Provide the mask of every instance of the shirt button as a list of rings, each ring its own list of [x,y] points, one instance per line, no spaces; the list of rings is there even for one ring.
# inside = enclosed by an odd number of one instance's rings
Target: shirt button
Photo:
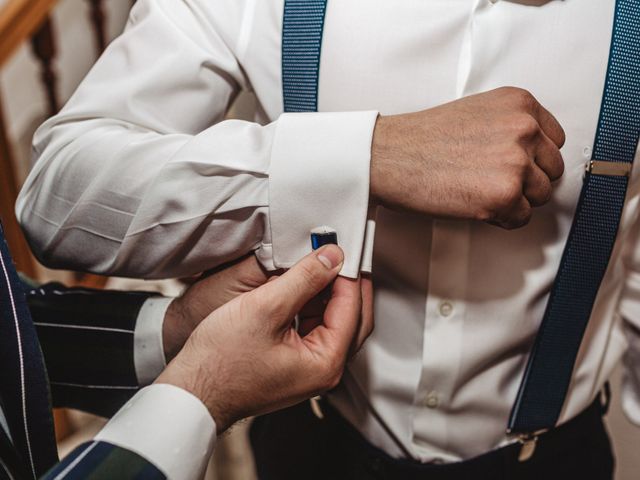
[[[444,301],[440,303],[439,310],[440,314],[444,317],[449,317],[453,312],[453,306],[451,302],[447,301]]]
[[[436,392],[430,392],[427,396],[424,403],[427,408],[434,409],[438,407],[439,405],[439,400],[438,396]]]

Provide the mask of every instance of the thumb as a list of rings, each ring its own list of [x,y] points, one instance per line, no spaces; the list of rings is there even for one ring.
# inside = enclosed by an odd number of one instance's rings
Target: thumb
[[[275,280],[268,283],[259,289],[270,304],[271,308],[279,312],[278,319],[285,325],[296,314],[302,309],[304,305],[317,295],[336,278],[343,264],[344,256],[342,251],[337,245],[327,245],[305,257],[289,270]]]

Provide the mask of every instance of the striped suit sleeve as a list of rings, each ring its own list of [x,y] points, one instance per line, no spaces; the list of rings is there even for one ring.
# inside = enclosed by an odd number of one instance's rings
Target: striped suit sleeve
[[[61,462],[49,471],[41,480],[68,480],[81,479],[106,480],[110,479],[127,480],[163,480],[167,478],[158,468],[141,456],[129,450],[104,442],[95,440],[79,446]]]
[[[201,400],[186,391],[174,386],[165,384],[154,384],[143,389],[124,406],[90,442],[80,447],[49,473],[45,480],[80,479],[152,479],[195,480],[203,478],[216,441],[216,428],[215,421]]]
[[[103,291],[75,288],[66,288],[59,284],[48,284],[41,287],[27,289],[27,298],[43,352],[50,382],[53,406],[74,408],[103,416],[111,416],[139,390],[134,358],[134,336],[137,318],[143,303],[154,294],[142,292],[125,292]]]

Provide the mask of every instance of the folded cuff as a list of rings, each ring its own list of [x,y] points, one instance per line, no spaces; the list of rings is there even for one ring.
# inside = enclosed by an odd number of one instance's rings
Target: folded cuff
[[[363,261],[363,254],[369,202],[369,186],[372,137],[378,115],[375,111],[363,112],[331,113],[294,113],[282,115],[278,121],[272,151],[271,165],[269,175],[269,211],[271,231],[271,244],[264,246],[258,253],[258,257],[266,267],[283,268],[291,267],[311,250],[310,231],[317,227],[326,226],[333,228],[338,233],[338,242],[345,254],[345,260],[341,275],[357,278],[362,262],[366,267],[370,260]]]
[[[163,342],[163,325],[166,312],[173,299],[165,297],[151,297],[145,301],[138,315],[134,335],[134,363],[139,386],[143,387],[152,383],[166,367],[166,360]]]
[[[195,480],[203,477],[207,464],[215,443],[216,431],[215,422],[202,402],[187,391],[171,385],[163,384],[155,384],[141,390],[122,408],[95,438],[96,441],[103,441],[137,453],[155,466],[171,479]]]

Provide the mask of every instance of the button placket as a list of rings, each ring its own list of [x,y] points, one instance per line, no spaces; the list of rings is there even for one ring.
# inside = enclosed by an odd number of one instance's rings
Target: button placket
[[[465,297],[468,268],[470,229],[470,224],[465,222],[435,221],[433,225],[430,262],[429,289],[427,296],[426,315],[425,319],[421,378],[414,402],[416,409],[414,420],[414,444],[420,446],[435,442],[446,443],[449,429],[447,417],[443,412],[443,408],[453,394],[462,352],[462,331],[465,307],[463,301]]]

